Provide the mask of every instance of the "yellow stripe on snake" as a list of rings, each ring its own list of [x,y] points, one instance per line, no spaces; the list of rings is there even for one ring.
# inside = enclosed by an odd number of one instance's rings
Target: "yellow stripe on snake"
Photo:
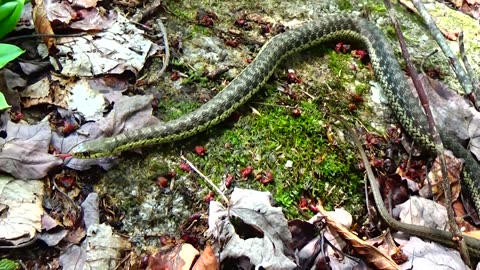
[[[85,142],[73,148],[71,152],[75,158],[95,158],[109,156],[134,148],[180,140],[199,133],[226,119],[233,112],[250,99],[264,85],[280,62],[286,57],[305,49],[322,43],[336,41],[347,41],[362,44],[368,51],[376,78],[381,84],[390,106],[401,124],[414,140],[434,152],[435,148],[431,137],[428,131],[428,124],[423,110],[416,99],[408,88],[405,77],[396,59],[393,54],[393,50],[380,30],[374,25],[363,19],[345,15],[333,15],[323,17],[313,22],[306,23],[299,27],[276,36],[266,43],[251,64],[247,67],[216,96],[196,110],[177,119],[167,122],[162,125],[143,128],[138,130],[131,130],[115,136]],[[476,161],[466,149],[452,136],[442,133],[441,137],[446,147],[454,152],[456,156],[465,159],[466,170],[470,176],[464,180],[464,185],[469,190],[478,212],[480,208],[480,196],[478,188],[480,183],[480,174]],[[397,229],[425,238],[451,246],[456,245],[451,239],[451,233],[412,225],[397,225],[398,221],[392,219],[384,207],[378,205],[380,214],[389,225]],[[480,257],[480,241],[473,238],[466,237],[467,243],[473,256]],[[373,192],[378,194],[378,189],[372,188]]]

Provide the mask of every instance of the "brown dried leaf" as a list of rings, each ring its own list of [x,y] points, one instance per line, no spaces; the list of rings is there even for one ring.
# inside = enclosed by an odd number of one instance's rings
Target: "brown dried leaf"
[[[382,252],[372,245],[362,240],[343,226],[337,223],[323,207],[322,205],[318,204],[317,208],[321,214],[325,216],[327,225],[331,230],[336,232],[343,240],[351,244],[354,250],[365,258],[367,262],[375,266],[376,269],[400,269],[398,265],[387,255],[383,254]]]
[[[456,41],[458,39],[459,33],[458,31],[453,31],[440,28],[439,29],[442,33],[445,38],[452,41]]]
[[[441,166],[438,156],[435,160],[429,173],[427,179],[425,179],[424,185],[420,191],[420,195],[423,197],[428,197],[429,193],[431,186],[431,192],[435,199],[435,201],[444,204],[445,200],[443,186],[443,178],[441,170]],[[454,157],[450,151],[446,151],[445,154],[448,177],[450,184],[452,192],[452,201],[456,201],[459,196],[461,191],[460,179],[461,175],[461,171],[463,163],[462,161]]]
[[[154,255],[149,257],[147,269],[175,269],[186,270],[190,269],[194,261],[199,253],[194,247],[189,244],[181,244],[183,245],[178,245],[168,250],[164,250],[160,251]]]
[[[29,242],[41,231],[41,217],[43,213],[42,203],[43,193],[43,182],[38,180],[27,180],[29,181],[17,180],[10,176],[0,175],[0,241],[5,245],[10,245],[14,246]]]
[[[480,230],[476,230],[478,231],[467,232],[463,234],[469,236],[475,238],[476,238],[480,240]]]
[[[33,14],[32,16],[35,28],[37,34],[52,35],[54,34],[52,27],[48,19],[43,0],[35,0],[35,5],[33,8]],[[51,37],[43,37],[42,39],[44,43],[47,47],[50,53],[55,48],[55,38]]]
[[[394,242],[394,241],[392,237],[389,232],[385,231],[380,235],[374,238],[367,239],[365,242],[375,247],[384,254],[389,254],[390,256],[397,253],[398,252],[398,248]]]
[[[208,243],[203,252],[193,267],[192,270],[214,270],[219,269],[219,264],[213,250],[209,244]]]

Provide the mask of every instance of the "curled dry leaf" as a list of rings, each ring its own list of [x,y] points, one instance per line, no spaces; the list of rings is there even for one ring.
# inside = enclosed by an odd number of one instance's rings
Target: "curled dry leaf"
[[[345,241],[351,244],[354,250],[365,258],[367,262],[375,266],[376,269],[399,269],[399,267],[389,256],[384,254],[374,246],[362,240],[343,226],[335,221],[335,220],[320,204],[316,206],[319,210],[319,212],[325,216],[327,225],[330,229],[334,231]]]
[[[280,207],[273,207],[271,203],[273,199],[271,193],[245,189],[235,188],[231,195],[230,202],[230,206],[228,209],[216,201],[211,201],[209,207],[209,226],[208,235],[214,239],[214,249],[219,252],[220,262],[227,258],[240,258],[245,257],[249,259],[251,265],[258,269],[262,267],[266,269],[284,270],[293,269],[297,266],[293,261],[293,253],[291,249],[292,236],[288,228],[287,220],[284,216]]]
[[[193,270],[214,270],[219,269],[219,264],[217,259],[211,246],[207,244],[207,245],[197,261],[196,262],[192,269]]]
[[[86,239],[82,242],[81,246],[76,245],[72,245],[62,252],[59,258],[60,264],[63,268],[61,269],[116,269],[118,262],[118,258],[121,258],[123,252],[131,248],[130,242],[113,232],[112,228],[105,224],[89,226]]]
[[[430,171],[427,178],[425,179],[424,184],[419,193],[423,197],[430,197],[430,190],[436,202],[444,204],[445,200],[444,192],[443,187],[443,177],[439,157],[437,157],[434,162]],[[461,190],[461,186],[460,182],[461,176],[461,171],[463,163],[462,161],[454,157],[450,151],[445,151],[445,155],[448,177],[450,184],[452,192],[452,201],[454,201],[459,197]]]
[[[41,231],[41,219],[43,212],[42,204],[43,190],[43,181],[31,180],[26,181],[13,179],[13,177],[0,175],[0,241],[8,243],[13,246],[25,243],[33,239],[36,234]]]
[[[35,0],[35,5],[33,8],[33,15],[32,15],[35,28],[37,34],[53,35],[54,33],[46,12],[43,0]],[[47,47],[50,53],[55,47],[55,37],[43,37],[42,39],[44,43]]]
[[[147,269],[177,269],[186,270],[190,269],[199,253],[194,247],[189,244],[182,244],[176,246],[171,249],[166,250],[162,250],[148,258],[148,265]]]

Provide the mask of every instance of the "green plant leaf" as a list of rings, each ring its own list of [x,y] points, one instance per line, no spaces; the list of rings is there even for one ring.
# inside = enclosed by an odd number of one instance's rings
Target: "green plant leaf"
[[[0,68],[2,68],[9,62],[15,59],[19,56],[25,52],[25,51],[18,47],[14,45],[2,43],[0,43]]]
[[[14,261],[7,259],[4,259],[0,260],[0,270],[14,270],[18,269],[19,265]]]
[[[24,0],[13,0],[9,1],[1,0],[0,11],[0,40],[4,37],[14,29],[17,23],[20,18],[24,5]]]
[[[11,107],[7,102],[3,94],[3,93],[0,92],[0,113],[3,109],[4,110]]]

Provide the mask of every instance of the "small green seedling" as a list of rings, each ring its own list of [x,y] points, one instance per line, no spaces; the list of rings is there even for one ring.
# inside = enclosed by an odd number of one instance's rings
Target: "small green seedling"
[[[3,94],[3,93],[0,92],[0,113],[1,115],[2,111],[7,109],[11,107],[7,102]]]

